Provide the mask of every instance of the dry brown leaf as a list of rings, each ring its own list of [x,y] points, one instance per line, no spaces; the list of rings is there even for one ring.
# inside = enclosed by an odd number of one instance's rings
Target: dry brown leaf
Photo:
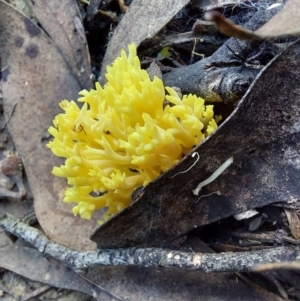
[[[91,88],[92,84],[90,78],[91,70],[90,59],[88,51],[86,38],[79,10],[75,1],[70,0],[66,1],[56,0],[49,1],[39,0],[27,1],[27,3],[35,14],[35,16],[44,29],[61,51],[63,56],[67,63],[71,68],[75,76],[81,84],[81,88]]]
[[[34,203],[37,217],[46,234],[55,241],[73,248],[82,249],[92,249],[95,245],[88,238],[92,228],[96,225],[96,221],[92,222],[74,218],[68,205],[61,203],[66,182],[54,177],[51,172],[53,166],[61,164],[61,160],[52,155],[45,145],[48,141],[49,137],[47,130],[52,123],[53,118],[60,110],[58,104],[63,98],[72,99],[77,98],[77,94],[80,89],[80,85],[55,46],[42,30],[4,1],[0,0],[0,51],[2,62],[2,85],[5,116],[8,121],[8,127],[19,155],[22,159],[31,189],[34,196]]]
[[[155,1],[149,0],[134,0],[115,31],[113,36],[108,46],[102,65],[101,74],[104,75],[107,65],[111,64],[114,59],[118,56],[122,49],[126,49],[129,44],[133,42],[138,46],[143,41],[152,37],[166,25],[177,12],[179,12],[190,0],[177,0],[171,1],[159,0]]]

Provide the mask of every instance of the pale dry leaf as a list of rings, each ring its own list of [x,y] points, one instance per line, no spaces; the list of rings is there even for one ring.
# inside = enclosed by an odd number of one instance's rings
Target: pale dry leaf
[[[295,36],[300,35],[300,0],[289,0],[285,5],[283,9],[277,14],[268,22],[256,31],[254,32],[262,38],[269,38],[267,39],[276,38],[281,38],[291,36]]]
[[[55,241],[73,248],[85,250],[94,248],[94,244],[89,239],[92,228],[96,226],[96,220],[90,221],[85,221],[73,216],[70,209],[71,205],[64,204],[61,202],[66,185],[65,181],[55,177],[51,173],[53,166],[61,165],[62,161],[53,155],[45,145],[50,140],[47,130],[52,123],[53,118],[60,110],[58,103],[63,99],[75,99],[80,89],[80,85],[65,62],[57,48],[42,30],[33,23],[25,16],[4,1],[0,0],[0,51],[2,62],[2,82],[4,109],[5,116],[8,121],[8,127],[19,155],[22,159],[34,199],[34,204],[37,217],[46,234]]]
[[[245,220],[243,219],[248,219],[260,213],[258,211],[254,209],[250,209],[250,210],[245,211],[234,215],[234,218],[238,221]]]
[[[102,64],[101,75],[104,75],[107,65],[111,64],[113,60],[117,57],[122,49],[126,49],[129,44],[133,42],[138,46],[144,40],[151,38],[165,26],[189,1],[187,0],[179,0],[169,1],[159,0],[155,1],[147,0],[133,0],[127,12],[116,29],[111,40],[110,41]]]
[[[288,220],[289,226],[289,228],[293,237],[294,238],[298,240],[300,239],[300,221],[297,213],[296,210],[285,209],[286,216]]]
[[[29,18],[29,19],[34,20],[34,14],[31,9],[28,5],[29,0],[10,0],[9,3],[11,5],[16,9],[21,12]]]
[[[203,11],[208,11],[208,10],[224,8],[227,6],[234,6],[239,4],[240,2],[241,4],[241,0],[200,0],[192,0],[191,2],[193,6],[195,6],[199,9]]]
[[[75,76],[81,84],[81,88],[91,88],[92,84],[90,77],[91,71],[91,67],[90,60],[85,33],[82,22],[80,13],[78,9],[76,1],[69,0],[67,1],[54,0],[50,1],[38,0],[33,1],[26,1],[34,13],[36,18],[43,28],[51,38],[61,51],[64,58],[67,63],[71,68]]]

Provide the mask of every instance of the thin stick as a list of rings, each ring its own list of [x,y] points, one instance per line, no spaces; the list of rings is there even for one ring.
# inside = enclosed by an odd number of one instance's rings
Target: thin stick
[[[139,248],[117,249],[105,249],[83,252],[71,250],[66,247],[50,241],[42,232],[22,222],[9,214],[0,215],[0,226],[6,231],[21,238],[35,247],[42,253],[66,264],[75,269],[81,269],[96,266],[123,266],[134,265],[144,267],[153,267],[176,268],[195,270],[206,272],[249,272],[253,266],[257,264],[282,262],[291,261],[300,261],[300,248],[297,246],[287,246],[248,252],[226,253],[212,254],[188,252],[183,252],[175,250],[169,250],[158,248]]]

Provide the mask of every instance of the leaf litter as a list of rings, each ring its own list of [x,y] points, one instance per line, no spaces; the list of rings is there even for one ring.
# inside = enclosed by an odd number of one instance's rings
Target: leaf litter
[[[295,172],[297,168],[297,144],[294,140],[299,131],[297,110],[296,75],[289,72],[295,68],[295,61],[288,65],[283,54],[267,66],[230,118],[223,125],[217,133],[196,149],[201,155],[209,152],[209,149],[219,149],[219,153],[212,156],[210,161],[200,160],[187,174],[180,174],[195,162],[188,156],[178,165],[139,193],[135,199],[137,201],[109,222],[93,236],[99,246],[161,245],[171,238],[183,235],[195,226],[202,226],[252,208],[256,208],[277,201],[291,202],[300,196],[294,184],[299,181]],[[58,110],[58,103],[62,98],[76,99],[76,94],[85,85],[88,87],[89,54],[84,52],[85,41],[78,39],[71,44],[69,40],[59,53],[54,45],[41,30],[2,1],[0,2],[0,30],[2,89],[4,94],[4,110],[7,118],[11,120],[7,123],[18,153],[22,159],[34,198],[37,218],[46,233],[55,240],[72,247],[81,249],[93,248],[93,244],[86,239],[94,228],[73,218],[65,204],[59,204],[65,184],[53,178],[49,171],[56,163],[44,146],[48,138],[45,132]],[[207,299],[220,280],[223,284],[228,276],[187,274],[181,271],[152,270],[138,268],[103,268],[88,271],[88,277],[107,291],[121,299],[144,300],[154,295],[157,300],[187,300],[202,294]],[[153,7],[149,1],[133,1],[109,44],[104,66],[113,60],[121,48],[125,48],[127,39],[139,43],[154,36],[189,1],[177,1],[172,8],[160,3]],[[203,189],[205,194],[219,190],[221,191],[221,197],[213,194],[202,199],[191,209],[191,201],[195,201],[191,193],[199,181],[206,178],[232,154],[237,162],[230,170]],[[275,38],[282,35],[298,34],[297,30],[292,32],[291,27],[282,27],[290,17],[297,1],[289,1],[286,6],[290,11],[276,17],[283,22],[280,23],[282,32],[271,24],[255,33]],[[223,295],[227,289],[230,300],[239,300],[241,296],[249,296],[249,300],[255,296],[243,286],[228,282],[218,294]],[[22,245],[18,254],[12,252],[17,257],[15,267],[5,267],[28,277],[30,273],[30,266],[20,271],[22,261],[18,261],[22,255],[24,261],[38,260],[38,252],[29,252],[29,257],[20,254],[27,250]],[[276,94],[278,97],[275,102],[267,88],[270,81],[276,82],[276,75],[283,72],[290,78],[295,75],[294,82],[282,83],[283,88]],[[74,6],[70,15],[65,10],[61,20],[71,20],[67,28],[81,32],[80,23],[76,26]],[[37,2],[41,18],[55,9]],[[77,274],[66,272],[60,267],[56,277],[62,277],[62,281]],[[50,36],[58,46],[59,40],[65,42],[57,30]],[[5,248],[13,248],[15,244],[1,236]],[[143,217],[137,220],[131,218],[132,213],[140,211]],[[297,44],[290,49],[290,56],[297,57]],[[30,205],[15,215],[21,217],[29,210]],[[83,58],[73,53],[79,44]],[[263,295],[261,291],[253,292],[258,301]],[[150,17],[153,18],[152,27],[145,27]],[[244,188],[237,190],[236,182],[244,183]],[[176,200],[176,208],[170,209],[171,200]],[[185,187],[174,193],[172,186]],[[148,8],[142,13],[139,5],[144,4]],[[43,275],[36,274],[30,279],[36,280]],[[287,180],[283,181],[280,176],[283,170]],[[80,77],[80,71],[85,70],[86,76]],[[44,29],[52,24],[41,23]],[[293,99],[289,104],[283,102],[286,99]],[[286,116],[292,115],[289,112],[296,112],[289,120]],[[190,292],[185,291],[185,285],[189,285]],[[169,217],[177,222],[166,222]],[[232,292],[241,291],[241,295],[235,295]],[[275,129],[282,127],[279,133],[275,133]],[[11,211],[7,206],[0,210]],[[68,51],[72,59],[66,59]],[[298,218],[289,218],[290,223]],[[92,291],[84,291],[92,296]],[[148,205],[141,205],[147,200]],[[169,279],[167,284],[162,279]],[[186,278],[186,282],[182,282],[182,278]],[[175,174],[179,175],[170,180]],[[51,266],[54,262],[46,263]],[[298,229],[290,225],[291,229]],[[260,189],[261,193],[254,191]],[[167,286],[169,290],[163,290]]]

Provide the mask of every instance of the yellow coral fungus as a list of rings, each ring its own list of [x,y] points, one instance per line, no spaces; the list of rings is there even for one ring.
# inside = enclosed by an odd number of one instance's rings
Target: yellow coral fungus
[[[56,116],[49,130],[54,139],[47,145],[55,155],[66,158],[65,164],[59,167],[54,167],[53,174],[60,177],[66,177],[71,187],[66,189],[64,201],[78,203],[72,210],[75,215],[79,214],[82,218],[90,219],[94,211],[106,207],[105,220],[130,204],[132,191],[140,186],[145,185],[178,162],[186,154],[216,129],[217,125],[214,119],[213,106],[204,104],[204,100],[194,95],[185,95],[181,98],[171,87],[164,87],[162,80],[157,77],[151,80],[147,72],[141,68],[135,45],[131,44],[129,48],[129,55],[122,51],[121,56],[116,59],[111,67],[107,67],[107,82],[103,88],[98,82],[95,90],[88,91],[84,90],[79,93],[82,97],[77,100],[83,103],[81,108],[73,101],[64,100],[59,104],[64,112]]]

